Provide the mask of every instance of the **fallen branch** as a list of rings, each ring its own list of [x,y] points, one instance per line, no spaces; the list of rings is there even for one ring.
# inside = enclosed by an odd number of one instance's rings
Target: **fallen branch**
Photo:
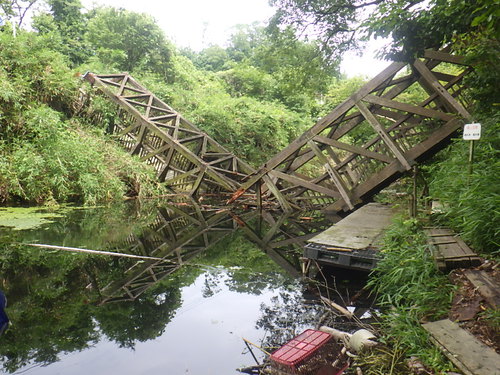
[[[320,296],[321,299],[325,304],[341,313],[348,318],[351,319],[354,317],[354,314],[345,308],[339,305],[327,298],[323,296]]]
[[[60,250],[74,252],[78,252],[94,254],[103,255],[132,258],[136,259],[155,260],[163,260],[162,258],[129,254],[113,252],[103,251],[71,247],[57,246],[53,245],[39,244],[25,244],[29,246],[43,248]]]

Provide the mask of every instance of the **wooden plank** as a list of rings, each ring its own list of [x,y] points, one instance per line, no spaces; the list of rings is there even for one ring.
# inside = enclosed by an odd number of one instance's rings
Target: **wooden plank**
[[[500,356],[492,349],[480,342],[473,336],[462,328],[457,324],[447,319],[439,321],[423,324],[423,328],[430,334],[432,340],[454,364],[466,375],[500,375]]]
[[[329,161],[316,144],[312,141],[307,143],[316,155],[319,160],[324,166],[340,193],[342,197],[352,211],[354,207],[350,195],[350,193],[342,179],[340,175],[330,163]]]
[[[375,96],[376,95],[368,95],[362,100],[370,103],[375,104],[403,111],[420,115],[427,117],[436,118],[446,121],[452,120],[453,116],[444,112],[430,109],[424,107],[403,103],[397,101]]]
[[[316,191],[334,198],[341,198],[339,192],[329,189],[320,185],[315,184],[300,178],[290,175],[277,171],[270,171],[269,174],[273,176],[284,180],[292,183],[292,184],[304,187],[310,190]]]
[[[370,203],[355,211],[329,228],[308,241],[314,243],[338,248],[363,249],[373,246],[380,237],[381,234],[391,223],[396,210],[388,206],[377,203]]]
[[[464,65],[468,65],[464,62],[465,58],[462,56],[452,55],[448,53],[445,52],[428,49],[424,51],[424,57],[427,58],[437,60],[444,62],[448,62],[453,64]]]
[[[492,307],[496,309],[500,304],[500,287],[496,281],[489,276],[486,272],[478,270],[466,270],[464,273],[465,275],[490,305]]]
[[[355,104],[368,122],[375,130],[380,136],[401,164],[406,170],[410,170],[411,166],[409,162],[403,154],[403,152],[394,140],[390,136],[387,132],[385,128],[382,126],[364,103],[361,101]]]
[[[143,139],[146,129],[152,135],[159,138],[165,143],[171,146],[167,159],[168,163],[160,171],[159,177],[161,181],[169,174],[170,162],[179,159],[174,156],[174,151],[185,158],[186,170],[191,162],[193,167],[202,167],[205,163],[197,155],[197,149],[195,153],[182,144],[196,139],[207,138],[216,151],[230,153],[190,123],[186,121],[171,108],[145,89],[131,77],[127,74],[111,77],[121,83],[106,80],[90,73],[85,75],[85,78],[95,85],[108,96],[108,98],[117,104],[135,119],[137,124],[143,125],[141,131],[132,147],[132,151],[139,152],[143,143]],[[240,183],[208,166],[205,175],[209,177],[219,186],[229,191],[234,191]],[[148,104],[125,99],[119,95],[130,96],[129,91],[143,95],[149,94]],[[197,136],[186,139],[180,142],[177,141],[178,135],[181,125],[189,130],[198,132]],[[158,122],[162,120],[169,122],[175,119],[175,127],[172,135],[164,129],[160,128]],[[242,172],[250,173],[254,170],[245,163],[241,162]],[[159,112],[171,112],[166,115],[161,114],[149,117],[151,110]],[[146,114],[142,115],[137,107],[146,108]],[[118,95],[113,92],[108,85],[118,88]],[[130,131],[133,129],[125,129]]]
[[[267,175],[262,176],[262,179],[271,193],[275,196],[279,203],[282,209],[286,212],[288,212],[292,210],[292,208],[290,204],[276,186],[270,177],[266,174]]]
[[[392,162],[394,160],[390,156],[383,154],[371,151],[359,146],[351,145],[319,135],[313,138],[314,141],[329,145],[337,148],[343,150],[347,151],[381,161],[388,163]]]
[[[437,79],[421,60],[417,59],[413,62],[413,66],[418,70],[422,77],[443,100],[452,107],[455,111],[468,120],[472,120],[472,116],[468,112],[438,81]]]
[[[428,236],[433,237],[448,236],[452,236],[454,232],[447,228],[424,228],[424,231]]]

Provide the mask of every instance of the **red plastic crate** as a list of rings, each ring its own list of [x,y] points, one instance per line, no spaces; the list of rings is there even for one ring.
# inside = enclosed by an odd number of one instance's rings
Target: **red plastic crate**
[[[298,365],[312,356],[313,356],[316,351],[331,340],[330,334],[320,331],[308,329],[284,345],[271,355],[271,360],[278,364],[286,366],[291,370],[296,370]]]

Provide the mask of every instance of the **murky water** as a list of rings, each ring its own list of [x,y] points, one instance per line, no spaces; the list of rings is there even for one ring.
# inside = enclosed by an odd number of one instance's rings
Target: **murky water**
[[[284,216],[266,212],[261,215],[253,211],[231,213],[209,205],[200,206],[189,200],[181,199],[170,203],[146,202],[130,202],[111,207],[72,209],[45,213],[43,220],[20,230],[0,226],[0,288],[6,293],[9,303],[6,310],[13,324],[0,338],[0,358],[3,372],[19,374],[237,374],[237,368],[255,364],[243,338],[269,349],[316,324],[324,311],[320,304],[305,303],[314,287],[300,279],[300,248],[308,237],[332,224],[317,213],[300,213]],[[123,253],[144,257],[138,259],[29,247],[28,242]],[[16,220],[6,220],[7,212],[0,210],[0,222],[4,225],[19,225]],[[264,355],[254,347],[253,351],[259,361]]]

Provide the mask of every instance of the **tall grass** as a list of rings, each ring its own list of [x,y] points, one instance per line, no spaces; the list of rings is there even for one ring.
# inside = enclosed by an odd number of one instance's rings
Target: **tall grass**
[[[379,262],[367,285],[377,296],[377,300],[382,310],[382,319],[381,328],[383,332],[383,341],[391,347],[403,352],[406,357],[417,356],[427,365],[435,370],[440,371],[450,370],[452,366],[430,342],[427,333],[421,326],[422,322],[445,318],[450,305],[453,292],[453,286],[444,275],[439,273],[431,257],[427,247],[425,237],[416,219],[405,220],[400,217],[387,232],[384,239],[383,259]]]
[[[439,199],[444,204],[445,212],[441,220],[461,234],[462,238],[471,245],[478,252],[495,256],[500,256],[500,210],[500,185],[497,180],[500,175],[500,112],[495,111],[478,119],[482,124],[483,132],[481,139],[476,142],[471,174],[469,171],[469,142],[458,139],[450,146],[442,156],[443,160],[432,167],[431,171],[433,178],[430,185],[432,196]]]

